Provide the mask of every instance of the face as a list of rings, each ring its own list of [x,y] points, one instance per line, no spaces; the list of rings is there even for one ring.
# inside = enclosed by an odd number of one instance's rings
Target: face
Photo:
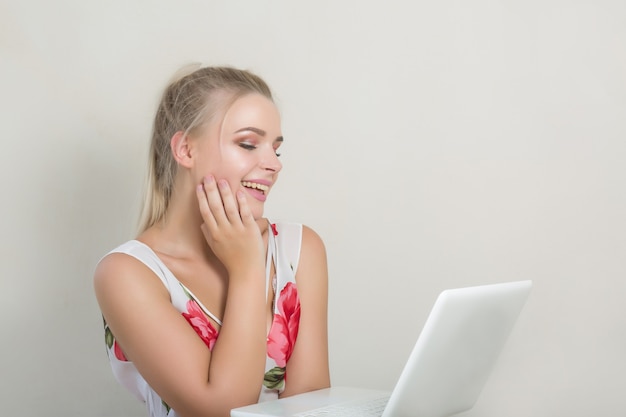
[[[196,171],[197,183],[204,177],[210,174],[217,179],[226,179],[234,193],[240,189],[245,191],[248,203],[255,218],[262,217],[264,204],[272,187],[276,181],[282,165],[278,158],[278,150],[283,140],[281,130],[280,116],[276,107],[270,100],[259,94],[249,94],[239,98],[210,124],[198,142],[199,157]]]

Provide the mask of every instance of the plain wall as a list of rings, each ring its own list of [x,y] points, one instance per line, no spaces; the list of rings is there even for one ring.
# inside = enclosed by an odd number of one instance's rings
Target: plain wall
[[[106,358],[102,322],[92,289],[92,273],[97,260],[116,245],[133,237],[141,198],[151,119],[161,90],[175,70],[188,63],[227,64],[250,69],[263,76],[274,89],[283,118],[285,140],[281,178],[266,206],[267,217],[302,222],[314,228],[326,241],[330,275],[330,352],[333,384],[391,389],[438,293],[445,288],[527,279],[534,280],[534,290],[475,408],[463,415],[488,417],[625,415],[626,411],[626,313],[626,163],[626,4],[623,0],[382,2],[354,1],[165,1],[0,0],[0,107],[2,183],[0,269],[0,402],[3,414],[14,416],[144,416],[143,407],[114,381]]]

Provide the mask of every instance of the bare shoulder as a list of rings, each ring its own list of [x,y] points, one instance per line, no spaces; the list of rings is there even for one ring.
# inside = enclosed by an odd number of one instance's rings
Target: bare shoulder
[[[94,277],[94,289],[100,306],[106,314],[107,307],[125,299],[129,299],[154,295],[159,297],[168,295],[165,288],[151,270],[145,264],[133,257],[123,253],[111,253],[104,257],[98,264],[95,270]]]
[[[299,284],[306,284],[306,281],[310,281],[323,282],[327,281],[327,264],[326,249],[323,240],[314,230],[307,226],[302,225],[302,239],[300,259],[296,276],[298,280]]]
[[[110,253],[101,260],[96,267],[94,275],[94,284],[97,290],[103,286],[114,285],[119,282],[123,282],[127,281],[126,277],[130,275],[137,276],[146,275],[150,270],[142,263],[133,257],[123,253]]]
[[[324,243],[321,237],[311,228],[305,225],[302,225],[302,254],[307,256],[324,256],[325,258],[326,251]]]
[[[109,276],[113,277],[117,276],[118,273],[128,269],[134,269],[139,266],[139,262],[130,256],[123,253],[117,253],[113,252],[102,258],[96,267],[94,278],[97,283],[107,279]]]

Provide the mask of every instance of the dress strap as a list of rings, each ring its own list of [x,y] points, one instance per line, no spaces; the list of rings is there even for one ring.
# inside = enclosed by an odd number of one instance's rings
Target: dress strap
[[[179,281],[180,285],[185,292],[198,304],[205,314],[209,316],[212,320],[213,319],[221,328],[222,324],[221,320],[217,318],[214,314],[209,311],[199,299],[199,298],[194,295],[183,283]]]
[[[274,233],[274,229],[275,225],[271,224],[268,219],[268,240],[266,270],[266,284],[265,288],[266,300],[269,293],[269,286],[271,283],[274,293],[276,292],[277,266],[277,254],[276,239]],[[273,263],[275,272],[273,276],[271,276],[271,267]]]
[[[272,225],[272,233],[270,234],[274,241],[275,251],[274,261],[276,276],[275,292],[277,300],[283,288],[290,282],[294,283],[300,255],[302,235],[302,225],[297,223],[280,222]]]

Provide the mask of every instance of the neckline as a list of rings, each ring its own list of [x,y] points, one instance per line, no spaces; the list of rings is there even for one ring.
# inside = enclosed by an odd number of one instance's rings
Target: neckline
[[[176,281],[198,304],[205,314],[215,321],[221,328],[223,322],[207,308],[195,294],[176,277],[176,276],[167,266],[154,250],[147,244],[137,239],[132,239],[133,242],[147,249],[155,258],[161,267],[171,275]],[[268,235],[268,242],[266,252],[266,266],[265,279],[266,283],[265,290],[266,301],[267,301],[268,291],[270,282],[272,279],[270,276],[272,260],[274,261],[275,267],[275,276],[277,273],[276,268],[275,237],[273,233],[269,219],[266,219],[268,223],[268,227],[267,231]],[[276,295],[274,295],[274,299],[276,300]],[[273,305],[272,310],[276,307]]]
[[[154,250],[147,244],[136,239],[131,240],[148,250],[154,257],[157,262],[161,268],[173,278],[193,299],[197,303],[204,313],[217,323],[221,328],[222,324],[222,321],[208,309],[196,295],[177,278],[175,274],[171,271]]]

